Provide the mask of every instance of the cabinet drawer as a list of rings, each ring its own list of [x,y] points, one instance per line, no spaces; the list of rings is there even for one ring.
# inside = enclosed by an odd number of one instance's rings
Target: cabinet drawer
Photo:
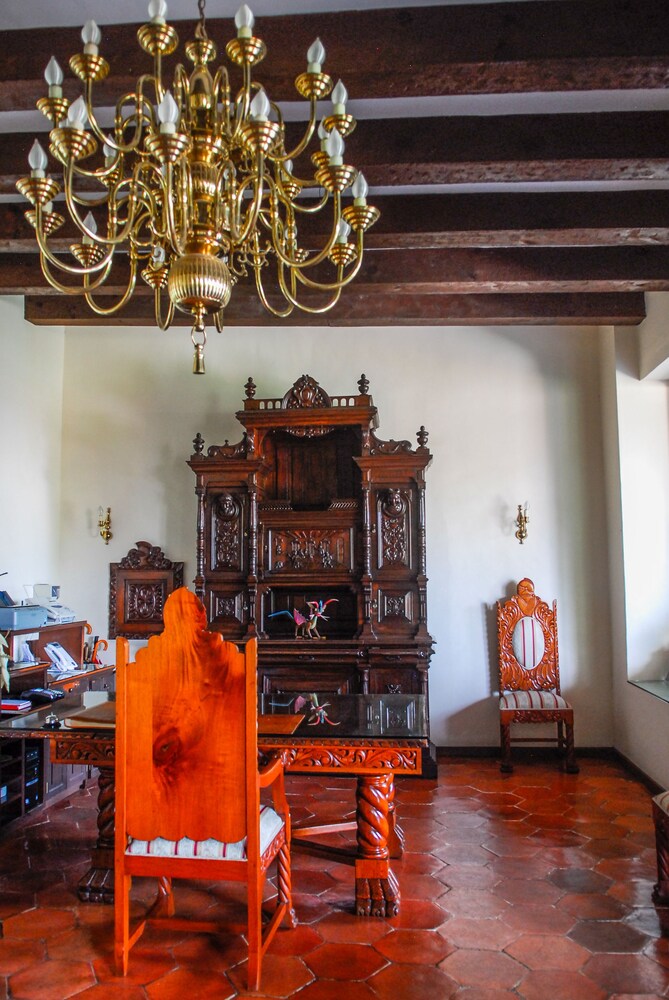
[[[89,678],[88,686],[90,691],[115,691],[115,671],[105,671],[104,673],[96,674],[92,674]]]
[[[301,668],[295,664],[291,667],[273,667],[259,670],[259,690],[265,694],[294,694],[300,692],[311,692],[319,694],[349,694],[357,692],[357,671],[342,666],[310,668]]]

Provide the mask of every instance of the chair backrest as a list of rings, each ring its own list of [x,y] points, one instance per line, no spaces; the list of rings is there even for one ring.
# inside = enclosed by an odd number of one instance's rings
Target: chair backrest
[[[519,690],[550,690],[560,694],[556,601],[550,606],[536,595],[532,580],[525,578],[517,584],[517,593],[503,604],[497,603],[498,648],[499,652],[499,680],[500,692]]]
[[[127,670],[127,642],[120,639],[117,690],[117,802],[120,797],[126,834],[134,839],[150,841],[158,837],[173,841],[186,837],[199,842],[210,838],[231,843],[248,836],[249,856],[256,844],[259,803],[257,784],[257,640],[251,640],[242,651],[216,633],[206,631],[206,615],[200,600],[184,587],[171,593],[164,607],[165,631],[151,639]]]

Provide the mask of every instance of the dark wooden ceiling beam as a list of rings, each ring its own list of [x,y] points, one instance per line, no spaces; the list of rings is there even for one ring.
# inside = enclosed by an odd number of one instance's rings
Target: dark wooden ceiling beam
[[[459,117],[364,121],[347,143],[347,158],[364,172],[371,186],[500,182],[619,181],[669,181],[669,150],[665,138],[669,131],[669,112],[633,112],[627,113],[532,115],[493,117]],[[28,171],[27,158],[34,136],[30,133],[0,135],[0,193],[15,193],[15,182]],[[38,136],[48,146],[47,132]]]
[[[541,293],[663,291],[669,290],[669,247],[630,247],[577,248],[450,249],[371,251],[366,255],[362,270],[353,286],[357,291],[370,293],[441,294]],[[0,294],[62,295],[49,285],[41,271],[37,254],[0,256]],[[123,294],[128,280],[128,270],[121,259],[115,266],[101,293],[106,296]],[[151,289],[139,278],[134,295],[152,295]],[[241,284],[232,295],[248,296],[250,290]],[[65,276],[57,275],[64,284],[77,286]],[[272,286],[268,275],[265,285],[269,291]],[[350,296],[351,289],[346,289],[342,298]]]
[[[344,78],[352,98],[372,98],[471,93],[498,93],[664,87],[669,83],[669,13],[663,0],[587,0],[554,0],[550,3],[534,2],[335,12],[257,18],[256,31],[268,45],[269,55],[257,73],[274,100],[296,99],[293,81],[301,70],[305,52],[315,37],[320,35],[327,49],[326,71]],[[53,53],[65,68],[71,55],[82,50],[78,28],[4,32],[5,50],[0,66],[0,110],[29,109],[44,92],[43,69]],[[135,39],[137,25],[103,25],[101,51],[112,67],[112,76],[98,88],[98,104],[113,104],[150,65]],[[222,54],[226,42],[235,35],[232,19],[207,18],[207,30]],[[194,20],[175,22],[182,44],[193,36]],[[75,81],[66,80],[66,93],[73,95],[80,90]],[[165,66],[171,72],[174,59]]]
[[[383,326],[394,327],[430,325],[438,326],[535,324],[544,325],[638,325],[645,317],[644,296],[640,293],[571,295],[567,294],[497,295],[415,295],[398,292],[375,296],[356,290],[343,298],[334,310],[323,315],[309,315],[297,312],[287,320],[278,320],[267,313],[255,298],[234,297],[226,311],[225,327],[272,326],[279,330],[296,326]],[[62,296],[25,298],[25,319],[36,325],[61,326],[155,326],[152,300],[137,296],[120,312],[109,318],[93,315],[81,299]],[[187,316],[178,315],[174,324],[187,327],[193,325]],[[210,332],[210,341],[215,341],[215,335]]]
[[[381,218],[366,237],[366,245],[372,249],[463,247],[663,245],[669,242],[669,189],[606,192],[510,193],[487,194],[391,195],[377,196],[372,199],[381,211]],[[37,253],[37,246],[33,231],[24,218],[26,203],[0,203],[0,255],[8,253]],[[66,250],[76,237],[75,226],[69,222],[49,241],[54,250]]]

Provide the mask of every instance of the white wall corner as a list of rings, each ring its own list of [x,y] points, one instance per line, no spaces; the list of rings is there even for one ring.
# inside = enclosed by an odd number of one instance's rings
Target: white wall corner
[[[638,378],[643,379],[647,377],[663,380],[669,379],[669,294],[661,292],[646,293],[646,318],[636,330],[638,342]]]

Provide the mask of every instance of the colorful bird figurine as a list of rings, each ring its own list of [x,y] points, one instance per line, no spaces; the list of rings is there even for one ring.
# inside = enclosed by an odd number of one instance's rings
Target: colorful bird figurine
[[[309,609],[308,618],[295,608],[292,613],[288,610],[284,610],[273,613],[268,616],[270,618],[286,615],[292,619],[295,624],[295,638],[314,639],[312,638],[324,639],[325,637],[320,635],[317,628],[318,619],[327,620],[327,616],[323,613],[329,603],[338,602],[338,599],[332,598],[326,601],[320,600],[306,602]]]

